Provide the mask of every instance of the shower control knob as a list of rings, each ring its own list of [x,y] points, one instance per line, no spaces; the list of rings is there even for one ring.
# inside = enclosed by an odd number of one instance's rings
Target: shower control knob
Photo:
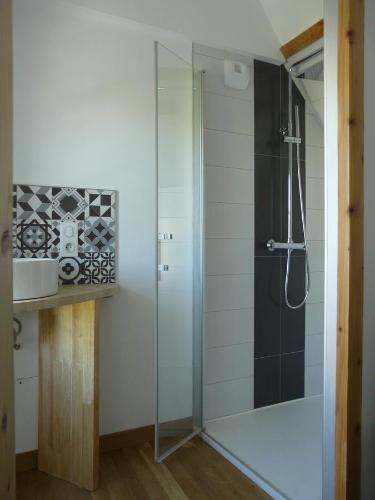
[[[273,252],[275,250],[274,246],[275,242],[273,239],[270,239],[267,243],[266,245],[269,251]]]

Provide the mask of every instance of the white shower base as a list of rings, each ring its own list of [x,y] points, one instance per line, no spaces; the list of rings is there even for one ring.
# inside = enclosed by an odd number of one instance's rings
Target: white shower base
[[[246,473],[243,466],[249,468],[249,477],[253,478],[257,476],[260,486],[269,485],[268,492],[278,499],[285,498],[295,500],[318,500],[322,498],[322,396],[315,396],[250,411],[206,422],[205,433],[208,437],[208,442],[220,451],[228,453],[234,457],[233,463]]]

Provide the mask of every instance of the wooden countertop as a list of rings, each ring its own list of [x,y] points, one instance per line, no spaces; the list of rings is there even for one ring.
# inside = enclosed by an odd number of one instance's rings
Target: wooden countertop
[[[52,308],[64,305],[73,304],[82,302],[110,297],[118,293],[120,287],[116,284],[99,284],[95,285],[65,285],[58,288],[58,293],[52,296],[34,299],[13,301],[13,313],[27,312]]]

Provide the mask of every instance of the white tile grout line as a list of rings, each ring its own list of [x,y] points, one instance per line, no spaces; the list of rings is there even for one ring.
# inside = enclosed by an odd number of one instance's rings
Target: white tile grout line
[[[246,102],[254,106],[254,99],[249,97],[250,98],[242,97],[235,95],[224,94],[217,91],[209,90],[204,90],[204,94],[206,94],[213,95],[218,97],[234,99],[239,101]]]
[[[206,347],[206,353],[207,351],[211,351],[214,349],[224,349],[228,347],[232,347],[240,345],[250,344],[254,344],[256,342],[253,340],[246,340],[248,341],[244,341],[236,343],[228,344],[217,346]],[[238,377],[241,378],[248,378],[246,377]],[[293,354],[291,353],[286,353],[289,354]],[[301,351],[297,351],[295,352],[299,352]],[[268,357],[272,357],[274,356],[270,356]]]
[[[206,205],[214,205],[212,204],[221,205],[230,205],[243,206],[254,207],[255,203],[234,202],[230,202],[224,201],[226,202],[220,201],[206,201]]]
[[[243,136],[248,137],[254,137],[254,133],[250,133],[234,131],[226,130],[222,129],[218,129],[209,127],[205,127],[204,130],[214,131],[217,132],[221,132],[230,134]]]
[[[220,92],[209,90],[204,90],[203,93],[206,94],[213,95],[217,97],[227,98],[232,99],[239,101],[246,102],[250,104],[254,105],[254,97],[252,98],[248,98],[237,96],[219,93]]]
[[[232,382],[242,380],[250,380],[254,379],[254,375],[247,375],[249,376],[234,378],[224,379],[213,382],[208,382],[204,385],[206,385],[206,387],[210,387],[216,385],[224,384],[228,382]],[[233,416],[233,414],[229,414],[231,415],[226,415],[229,416]],[[216,417],[219,418],[225,418],[223,417]],[[252,411],[250,410],[244,410],[247,411]],[[215,419],[211,419],[209,420],[213,420]],[[238,414],[236,413],[235,413],[236,415]]]

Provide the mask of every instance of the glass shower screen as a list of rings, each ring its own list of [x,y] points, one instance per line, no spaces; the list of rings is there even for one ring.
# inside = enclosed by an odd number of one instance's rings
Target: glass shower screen
[[[157,150],[157,268],[157,391],[156,460],[161,460],[200,430],[201,426],[201,333],[202,311],[201,246],[201,209],[200,114],[200,88],[198,79],[196,85],[191,65],[157,42],[156,48]]]

